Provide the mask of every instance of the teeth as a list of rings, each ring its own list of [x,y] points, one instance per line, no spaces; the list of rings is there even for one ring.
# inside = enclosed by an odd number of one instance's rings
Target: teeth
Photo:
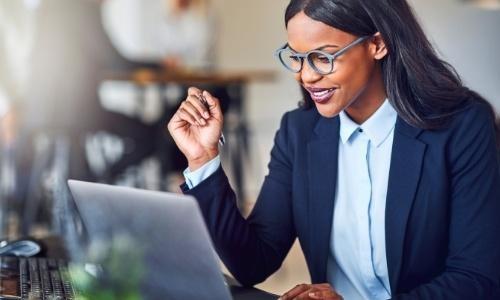
[[[327,89],[329,90],[325,90],[320,92],[313,92],[314,95],[318,97],[319,97],[323,96],[327,94],[331,91],[333,90],[331,89]]]

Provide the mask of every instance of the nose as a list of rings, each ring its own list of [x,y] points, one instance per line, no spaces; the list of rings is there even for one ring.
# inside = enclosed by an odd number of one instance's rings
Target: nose
[[[315,82],[319,80],[323,77],[322,75],[317,73],[309,64],[306,60],[303,63],[302,69],[301,70],[297,75],[299,81],[305,83],[310,83]]]

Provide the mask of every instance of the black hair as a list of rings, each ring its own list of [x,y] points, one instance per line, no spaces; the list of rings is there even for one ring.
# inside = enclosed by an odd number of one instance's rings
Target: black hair
[[[486,103],[490,107],[493,119],[495,115],[493,108],[487,101],[478,94],[464,86],[458,74],[452,66],[439,58],[435,50],[427,38],[412,9],[406,0],[291,0],[286,10],[285,17],[285,24],[298,13],[303,11],[308,17],[348,33],[358,36],[366,36],[380,32],[388,50],[388,54],[381,62],[383,78],[388,98],[400,117],[410,125],[424,129],[436,129],[444,127],[455,114],[463,110],[471,103],[477,101]],[[300,105],[305,109],[313,108],[314,104],[308,92],[302,89],[304,100]]]

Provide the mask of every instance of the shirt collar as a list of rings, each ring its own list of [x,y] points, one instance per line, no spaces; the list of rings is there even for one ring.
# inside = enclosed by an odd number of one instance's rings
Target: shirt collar
[[[371,141],[375,147],[379,147],[386,139],[394,128],[397,118],[397,113],[387,99],[386,99],[373,115],[361,125],[356,124],[343,110],[339,115],[340,119],[340,133],[341,141],[344,143],[348,142],[355,131],[359,128],[361,128]]]
[[[347,143],[351,137],[359,127],[359,125],[352,120],[344,111],[341,111],[339,115],[340,119],[340,135],[342,143]]]

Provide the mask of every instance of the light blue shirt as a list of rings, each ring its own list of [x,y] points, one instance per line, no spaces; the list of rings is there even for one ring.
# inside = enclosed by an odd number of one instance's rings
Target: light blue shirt
[[[191,189],[196,186],[200,183],[207,178],[217,170],[221,163],[219,154],[215,158],[203,165],[203,166],[192,172],[189,168],[186,168],[183,173],[187,186]]]
[[[343,298],[347,300],[366,299],[386,299],[391,298],[386,256],[385,241],[385,207],[394,129],[397,117],[397,113],[387,100],[363,125],[358,125],[343,112],[340,113],[340,137],[338,161],[337,189],[335,197],[335,206],[332,227],[330,255],[328,261],[328,280]],[[186,169],[184,174],[188,188],[193,188],[216,171],[220,164],[220,157],[218,156],[194,172]]]
[[[345,112],[340,113],[340,139],[339,144],[337,185],[331,236],[331,245],[327,271],[330,284],[347,300],[366,299],[391,299],[386,255],[385,240],[385,209],[391,154],[397,113],[387,100],[367,121],[360,126],[349,118]]]

